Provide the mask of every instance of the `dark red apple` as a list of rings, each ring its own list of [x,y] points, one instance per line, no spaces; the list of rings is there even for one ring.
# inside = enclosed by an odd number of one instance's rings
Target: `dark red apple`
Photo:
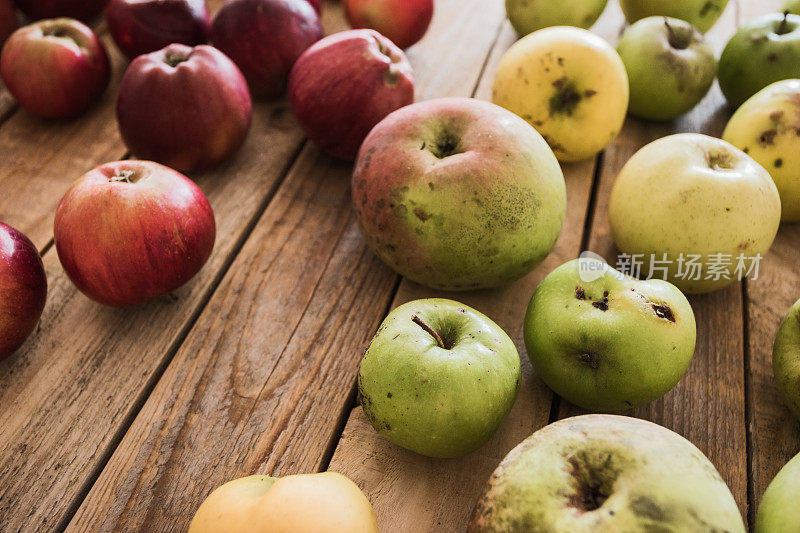
[[[106,10],[106,19],[113,39],[123,53],[130,59],[143,54],[159,50],[174,42],[192,46],[208,43],[210,28],[210,17],[205,0],[111,0]]]
[[[36,115],[46,118],[65,118],[80,115],[98,100],[108,85],[110,77],[110,67],[105,48],[91,29],[76,20],[62,18],[40,21],[19,29],[8,38],[0,56],[0,74],[8,89],[21,106]]]
[[[57,207],[54,226],[55,243],[60,261],[68,276],[83,293],[102,304],[120,307],[139,304],[175,290],[191,279],[207,261],[213,249],[216,229],[213,211],[206,197],[196,184],[180,173],[159,164],[147,161],[122,161],[104,164],[84,175],[71,186]]]
[[[306,49],[323,37],[323,30],[317,13],[307,0],[229,0],[218,12],[212,23],[211,38],[213,44],[229,56],[239,67],[247,80],[253,95],[266,98],[280,97],[285,91],[287,79],[294,63]]]
[[[45,305],[47,292],[47,280],[42,261],[38,251],[31,241],[23,234],[17,230],[0,222],[0,361],[16,351],[30,335],[38,323]]]
[[[341,159],[354,160],[361,144],[373,127],[390,113],[414,102],[414,81],[412,68],[403,52],[389,40],[373,30],[350,30],[329,36],[314,45],[302,55],[293,68],[289,82],[289,99],[299,122],[309,138],[325,151]]]
[[[11,0],[0,0],[0,48],[6,40],[18,27],[18,22],[15,10]]]
[[[100,14],[107,4],[109,0],[14,0],[18,8],[22,10],[28,17],[35,20],[62,17],[76,18],[85,22],[89,21]]]
[[[157,161],[183,172],[193,172],[213,167],[232,156],[242,145],[250,128],[252,104],[246,81],[237,67],[226,55],[211,46],[201,45],[194,48],[179,44],[173,44],[159,51],[140,56],[131,63],[122,79],[117,104],[117,114],[121,135],[128,148],[139,158]]]
[[[430,24],[434,8],[434,0],[343,0],[346,17],[353,28],[367,28],[376,30],[389,39],[401,48],[406,48],[418,42],[426,32]]]

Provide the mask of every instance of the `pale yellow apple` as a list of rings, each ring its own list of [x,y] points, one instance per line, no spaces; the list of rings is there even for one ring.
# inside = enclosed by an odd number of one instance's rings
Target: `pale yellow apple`
[[[800,80],[791,79],[777,82],[766,87],[746,101],[733,115],[723,133],[724,139],[741,149],[759,163],[770,173],[780,193],[782,209],[782,220],[794,222],[800,221]]]
[[[237,479],[220,486],[209,495],[197,511],[189,527],[189,533],[377,533],[378,529],[375,515],[369,502],[358,486],[341,474],[330,472],[296,475],[277,478],[266,476],[253,476]]]
[[[560,26],[539,30],[518,41],[504,54],[497,71],[493,88],[493,102],[517,114],[530,123],[546,140],[560,161],[576,161],[592,157],[603,149],[616,137],[623,125],[628,105],[629,89],[627,74],[623,63],[615,49],[600,37],[586,30],[572,27]]]
[[[699,134],[683,133],[662,138],[642,148],[623,167],[614,183],[609,202],[609,216],[612,235],[620,251],[630,256],[639,255],[643,263],[641,274],[648,277],[652,264],[654,277],[665,278],[685,292],[700,293],[721,289],[740,278],[752,278],[757,257],[766,254],[777,232],[780,221],[780,196],[767,171],[741,150],[722,140]]]

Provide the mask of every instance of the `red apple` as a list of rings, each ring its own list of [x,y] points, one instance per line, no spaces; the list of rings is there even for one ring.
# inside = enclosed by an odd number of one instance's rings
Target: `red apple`
[[[322,9],[322,0],[307,0],[314,8],[316,10],[318,14],[321,13]]]
[[[106,10],[106,18],[112,37],[122,52],[130,59],[146,53],[156,51],[172,43],[178,43],[193,46],[208,42],[210,27],[210,18],[205,0],[111,0]]]
[[[100,14],[108,2],[108,0],[15,0],[16,5],[30,18],[35,20],[62,17],[69,17],[78,19],[84,21],[88,21]]]
[[[155,160],[183,172],[193,172],[213,167],[230,157],[242,146],[250,127],[252,104],[246,81],[234,63],[220,51],[210,46],[202,45],[193,48],[179,44],[173,44],[159,51],[140,56],[131,63],[122,79],[117,104],[117,114],[121,136],[128,147],[138,158]]]
[[[40,21],[19,29],[8,38],[0,56],[0,74],[8,89],[21,106],[36,115],[46,118],[65,118],[80,115],[98,100],[108,85],[110,77],[110,67],[105,48],[91,29],[76,20],[62,18]]]
[[[6,40],[18,27],[18,22],[15,10],[11,0],[0,0],[0,48]]]
[[[9,226],[0,222],[0,361],[16,351],[30,335],[38,323],[45,305],[47,290],[47,281],[42,261],[38,251],[31,241],[24,234]]]
[[[293,68],[289,82],[289,98],[298,120],[309,138],[325,151],[336,157],[353,161],[361,144],[371,129],[390,113],[413,102],[414,96],[414,81],[412,68],[403,52],[389,40],[373,30],[350,30],[329,36],[314,45],[302,55]]]
[[[376,30],[391,40],[398,46],[402,48],[407,48],[419,41],[427,31],[432,18],[434,6],[433,0],[343,0],[346,17],[353,28],[367,28]]]
[[[228,55],[241,69],[254,95],[266,98],[280,97],[285,91],[287,79],[293,65],[301,54],[324,35],[318,15],[307,0],[229,0],[218,12],[212,23],[211,38],[214,45]]]
[[[147,161],[122,161],[104,164],[84,175],[73,184],[59,203],[55,214],[54,237],[59,259],[68,276],[83,293],[94,300],[104,304],[118,307],[139,304],[175,290],[191,279],[205,264],[213,249],[216,229],[213,211],[205,196],[196,184],[180,173],[159,164]]]

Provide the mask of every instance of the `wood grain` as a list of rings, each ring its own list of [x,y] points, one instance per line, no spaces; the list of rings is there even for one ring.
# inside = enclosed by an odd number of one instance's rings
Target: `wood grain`
[[[351,212],[349,186],[350,167],[321,155],[310,145],[302,153],[224,279],[67,529],[172,531],[185,529],[196,507],[213,488],[230,479],[252,473],[284,474],[323,469],[353,401],[353,385],[361,354],[393,296],[397,276],[382,265],[364,247]],[[468,94],[475,84],[503,16],[501,6],[487,6],[480,0],[438,2],[434,26],[426,39],[409,52],[420,89],[417,97]]]

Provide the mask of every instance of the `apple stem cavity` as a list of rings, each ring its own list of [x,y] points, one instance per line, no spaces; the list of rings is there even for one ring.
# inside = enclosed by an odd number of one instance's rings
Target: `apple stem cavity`
[[[164,59],[165,63],[174,68],[181,63],[187,61],[189,58],[181,54],[177,54],[172,52],[167,52]]]
[[[131,170],[121,170],[115,175],[109,178],[109,182],[122,182],[132,184],[138,181],[135,171]]]
[[[668,31],[668,42],[671,47],[678,50],[684,50],[689,47],[690,41],[690,35],[685,32],[679,35],[675,30],[669,23],[668,19],[665,18],[664,21],[666,27]]]
[[[418,325],[429,334],[436,340],[438,346],[443,349],[448,349],[442,339],[440,335],[432,328],[416,315],[412,316],[412,321]]]
[[[734,168],[734,162],[730,153],[721,151],[711,153],[707,153],[707,159],[709,168],[716,170],[728,170]]]

